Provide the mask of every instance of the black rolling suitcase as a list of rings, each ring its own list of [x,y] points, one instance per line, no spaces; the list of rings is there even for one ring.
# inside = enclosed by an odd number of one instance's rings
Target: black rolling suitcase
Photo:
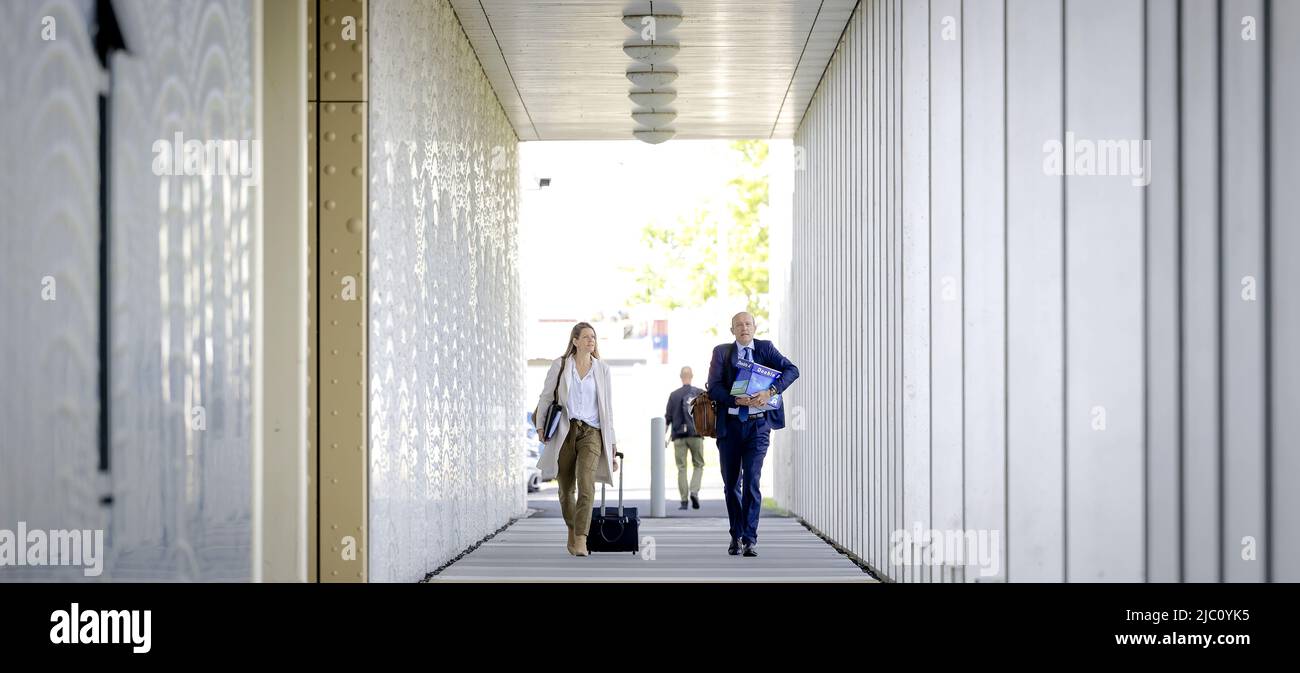
[[[635,556],[639,551],[639,519],[637,507],[623,507],[623,468],[619,472],[619,502],[617,507],[606,507],[605,485],[602,483],[602,495],[601,506],[593,509],[587,544],[589,552],[632,552]],[[622,459],[624,454],[619,451],[616,456]]]

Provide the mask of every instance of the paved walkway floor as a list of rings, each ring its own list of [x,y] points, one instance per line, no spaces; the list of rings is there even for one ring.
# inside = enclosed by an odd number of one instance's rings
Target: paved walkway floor
[[[600,553],[585,557],[572,557],[565,548],[566,530],[562,518],[536,517],[521,519],[430,579],[431,582],[550,582],[876,582],[872,577],[793,518],[764,517],[759,529],[758,558],[727,555],[727,519],[694,517],[650,518],[642,514],[641,523],[642,553]]]

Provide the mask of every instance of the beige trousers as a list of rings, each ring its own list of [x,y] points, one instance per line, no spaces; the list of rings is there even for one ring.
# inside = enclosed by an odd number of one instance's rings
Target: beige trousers
[[[587,535],[589,531],[594,500],[594,479],[597,466],[602,457],[603,442],[600,430],[576,421],[571,423],[558,457],[558,472],[559,498],[562,515],[568,528],[578,535]],[[577,493],[576,502],[574,496],[575,486]]]

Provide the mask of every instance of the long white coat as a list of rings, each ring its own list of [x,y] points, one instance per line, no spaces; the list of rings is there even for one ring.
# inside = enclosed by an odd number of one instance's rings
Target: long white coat
[[[547,375],[534,416],[539,426],[543,424],[543,416],[551,401],[559,376],[558,398],[563,408],[558,429],[551,441],[546,443],[538,464],[542,480],[554,479],[558,473],[558,456],[570,427],[569,412],[570,408],[569,389],[572,378],[572,358],[558,358],[553,361]],[[598,417],[602,439],[602,460],[597,464],[595,480],[613,487],[613,463],[616,446],[611,398],[611,376],[609,367],[599,360],[593,357],[594,374],[596,378]],[[561,376],[561,361],[565,370]],[[544,433],[544,428],[539,427],[539,433]]]

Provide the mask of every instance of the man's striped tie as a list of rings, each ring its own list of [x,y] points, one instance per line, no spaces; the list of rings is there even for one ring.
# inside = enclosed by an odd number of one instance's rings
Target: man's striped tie
[[[752,347],[744,347],[742,350],[742,360],[747,361],[752,363]],[[741,406],[738,415],[742,422],[747,420],[750,409],[748,406]]]

